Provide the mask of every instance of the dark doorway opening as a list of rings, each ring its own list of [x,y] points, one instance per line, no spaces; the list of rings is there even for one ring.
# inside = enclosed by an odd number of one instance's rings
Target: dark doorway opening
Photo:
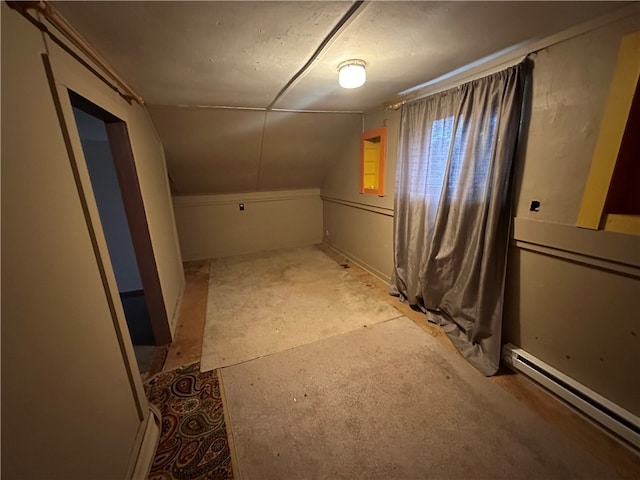
[[[171,339],[168,322],[141,194],[126,123],[76,93],[69,91],[70,98],[98,210],[130,336],[134,346],[157,345],[169,343]],[[138,358],[138,363],[141,370],[146,359]]]

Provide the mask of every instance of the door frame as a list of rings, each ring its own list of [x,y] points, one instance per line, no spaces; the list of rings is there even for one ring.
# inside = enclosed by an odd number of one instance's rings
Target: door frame
[[[134,158],[126,123],[114,115],[98,106],[84,97],[69,89],[68,91],[71,105],[105,122],[109,145],[118,181],[140,275],[151,322],[152,329],[156,346],[171,343],[171,333],[155,257]]]

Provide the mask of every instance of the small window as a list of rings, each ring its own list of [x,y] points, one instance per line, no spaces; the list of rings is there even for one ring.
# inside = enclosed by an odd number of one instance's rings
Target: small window
[[[386,147],[386,127],[382,127],[363,133],[361,137],[361,181],[360,192],[369,194],[384,195],[384,170]]]

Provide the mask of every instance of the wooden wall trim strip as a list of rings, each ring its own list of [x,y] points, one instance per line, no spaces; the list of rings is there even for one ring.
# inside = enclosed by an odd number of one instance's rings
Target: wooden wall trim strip
[[[363,210],[378,214],[387,216],[392,217],[394,216],[394,210],[390,208],[374,206],[369,204],[347,200],[337,198],[323,195],[321,195],[321,199],[328,202],[342,205]]]
[[[156,345],[164,345],[172,342],[171,331],[155,255],[149,229],[148,222],[127,126],[125,122],[105,122],[110,147],[130,231],[139,271],[151,320],[151,324]]]
[[[616,271],[629,275],[640,277],[640,250],[637,237],[633,236],[604,231],[595,231],[570,225],[549,223],[515,217],[514,222],[514,230],[513,239],[516,247],[587,264],[599,268]]]
[[[173,201],[174,207],[178,208],[183,207],[208,206],[229,205],[239,203],[255,203],[281,201],[288,201],[313,198],[320,198],[320,189],[307,189],[305,190],[273,191],[265,192],[253,192],[233,194],[204,195],[182,196],[174,196]]]
[[[513,245],[520,249],[567,260],[576,263],[582,264],[590,267],[613,272],[640,279],[640,269],[625,265],[619,264],[596,258],[582,255],[571,252],[556,249],[540,245],[532,244],[525,242],[515,241]]]

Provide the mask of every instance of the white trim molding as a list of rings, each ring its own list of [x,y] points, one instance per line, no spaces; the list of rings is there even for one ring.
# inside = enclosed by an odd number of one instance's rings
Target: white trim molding
[[[254,203],[295,200],[307,198],[320,198],[320,188],[309,189],[266,191],[226,194],[196,195],[173,196],[173,201],[174,207],[215,206],[242,203]]]

